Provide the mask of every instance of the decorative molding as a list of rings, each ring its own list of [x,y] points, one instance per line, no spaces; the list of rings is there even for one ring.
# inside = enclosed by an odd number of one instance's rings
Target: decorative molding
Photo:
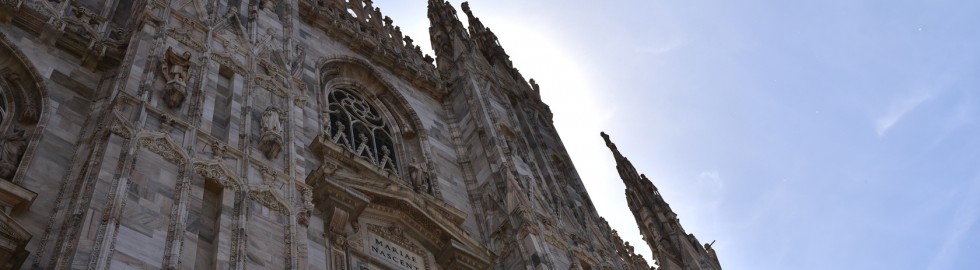
[[[194,171],[205,178],[215,180],[227,188],[231,188],[234,190],[240,190],[244,185],[242,181],[229,169],[224,164],[219,161],[213,160],[209,161],[197,159],[193,163]]]
[[[291,209],[285,201],[277,193],[272,187],[265,185],[261,185],[253,188],[248,193],[250,198],[272,210],[288,216],[291,212]]]
[[[128,124],[126,122],[122,116],[118,112],[114,111],[112,114],[112,117],[109,131],[126,139],[132,139],[134,132],[132,127]]]
[[[157,132],[144,131],[137,136],[137,140],[139,147],[144,148],[159,155],[165,159],[177,165],[183,165],[189,160],[188,155],[180,148],[178,144],[165,134]]]

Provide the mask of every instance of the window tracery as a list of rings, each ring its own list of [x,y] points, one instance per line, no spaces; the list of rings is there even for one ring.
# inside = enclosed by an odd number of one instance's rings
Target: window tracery
[[[330,124],[329,135],[332,141],[347,148],[358,156],[367,160],[378,166],[383,170],[394,173],[398,172],[398,162],[396,156],[391,152],[395,149],[390,125],[384,119],[377,109],[372,106],[365,100],[354,93],[353,89],[342,87],[336,87],[327,91],[327,106],[328,120]]]

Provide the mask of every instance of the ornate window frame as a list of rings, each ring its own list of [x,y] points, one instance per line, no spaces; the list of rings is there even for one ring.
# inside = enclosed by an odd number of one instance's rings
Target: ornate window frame
[[[442,198],[440,182],[435,172],[432,147],[418,114],[402,92],[391,83],[368,62],[362,59],[342,56],[334,58],[323,58],[318,61],[317,105],[320,115],[321,132],[318,141],[311,145],[314,151],[342,161],[354,159],[363,166],[368,166],[381,176],[413,188],[416,192],[428,194],[436,198]],[[334,142],[336,116],[331,120],[331,112],[328,108],[330,94],[346,91],[370,106],[383,120],[388,136],[382,138],[380,144],[368,137],[367,146],[374,150],[373,159],[364,151],[359,151],[359,143],[356,132],[348,129],[346,136],[350,143],[343,145],[341,138],[336,138],[340,143]],[[381,146],[388,146],[390,153],[389,158],[391,163],[385,159]],[[334,152],[347,148],[347,153]],[[382,126],[376,123],[373,127]],[[346,129],[352,128],[344,124]],[[386,140],[390,138],[390,146]]]
[[[326,130],[331,141],[346,148],[354,154],[371,162],[382,170],[397,174],[402,171],[399,166],[397,139],[394,135],[387,116],[372,103],[361,96],[367,91],[357,83],[346,79],[338,79],[338,82],[328,85],[324,90],[326,102],[324,109],[326,113]]]
[[[40,75],[30,60],[4,34],[0,33],[0,93],[3,110],[0,122],[0,136],[3,140],[0,153],[3,157],[0,161],[5,164],[6,174],[0,182],[0,197],[3,205],[12,207],[12,212],[26,211],[37,196],[35,192],[21,187],[21,183],[25,177],[40,139],[48,117],[47,104],[47,91]],[[26,246],[32,235],[5,211],[0,211],[0,226],[4,232],[0,234],[0,241],[10,244],[0,248],[0,252],[13,268],[19,268],[29,255]]]

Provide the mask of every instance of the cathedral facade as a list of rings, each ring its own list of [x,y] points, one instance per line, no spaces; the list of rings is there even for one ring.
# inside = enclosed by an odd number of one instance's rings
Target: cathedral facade
[[[0,0],[0,133],[0,269],[650,269],[650,265],[616,234],[596,211],[552,123],[552,113],[541,100],[538,85],[519,74],[495,36],[463,3],[467,29],[449,2],[429,0],[430,40],[436,56],[427,55],[369,0]],[[675,260],[660,269],[710,269],[677,255]],[[645,237],[673,245],[667,234]]]

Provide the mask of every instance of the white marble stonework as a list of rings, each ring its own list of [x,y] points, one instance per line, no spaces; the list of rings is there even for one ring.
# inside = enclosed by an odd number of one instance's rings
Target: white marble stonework
[[[516,69],[496,37],[463,2],[458,8],[446,1],[428,0],[429,36],[409,37],[370,0],[144,0],[0,0],[0,211],[0,269],[428,269],[650,269],[648,262],[624,243],[597,212],[554,127],[550,109],[541,99],[539,86]],[[709,245],[704,248],[681,230],[660,233],[647,226],[648,237],[663,248],[661,269],[720,269]],[[424,54],[416,43],[429,42],[435,55]],[[623,178],[643,189],[641,177]],[[636,203],[660,202],[637,198]],[[646,216],[664,214],[636,211]],[[669,215],[658,221],[670,223]]]

